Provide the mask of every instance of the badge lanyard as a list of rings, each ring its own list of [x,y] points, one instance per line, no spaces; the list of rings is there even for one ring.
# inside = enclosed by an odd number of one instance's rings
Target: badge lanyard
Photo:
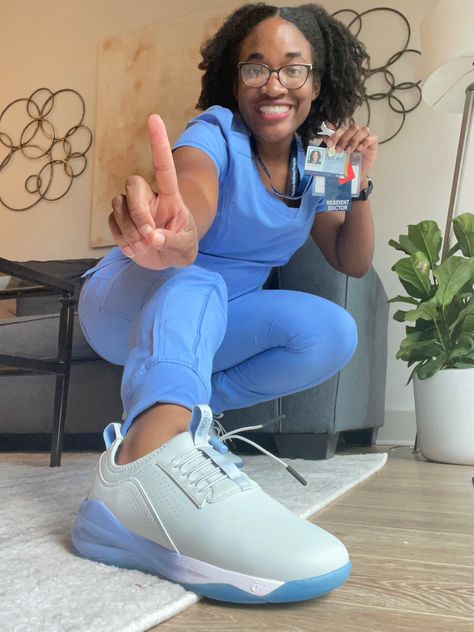
[[[306,174],[300,179],[298,167],[298,148],[296,138],[294,137],[291,144],[289,165],[290,171],[290,195],[285,194],[275,189],[273,186],[270,174],[258,153],[254,137],[250,134],[250,144],[253,155],[270,181],[270,185],[273,191],[278,196],[290,200],[296,200],[301,199],[311,183],[312,179],[311,175]]]

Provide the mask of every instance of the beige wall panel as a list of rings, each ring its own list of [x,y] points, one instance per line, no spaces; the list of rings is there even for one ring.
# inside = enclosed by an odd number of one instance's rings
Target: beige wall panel
[[[188,121],[198,113],[195,109],[200,90],[200,72],[197,67],[200,60],[199,46],[221,23],[223,15],[213,10],[138,29],[124,34],[105,37],[98,50],[98,69],[95,161],[90,246],[95,247],[114,245],[107,223],[112,196],[124,190],[125,179],[132,174],[139,174],[153,184],[152,164],[147,131],[147,117],[154,112],[159,113],[165,121],[171,144],[177,139]]]

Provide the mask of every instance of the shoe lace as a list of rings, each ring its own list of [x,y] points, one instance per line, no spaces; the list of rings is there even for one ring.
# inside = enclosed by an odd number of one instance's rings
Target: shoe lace
[[[211,458],[198,449],[192,448],[172,464],[177,469],[188,479],[188,483],[200,492],[211,487],[228,478],[228,474],[222,471]],[[228,432],[220,422],[224,414],[213,415],[213,427],[217,436],[210,435],[209,444],[221,454],[228,452],[226,441],[233,444],[233,439],[239,439],[251,445],[272,458],[280,464],[303,485],[307,486],[307,481],[292,467],[255,442],[236,433],[257,430],[285,418],[285,414],[262,424],[244,427]],[[196,472],[200,472],[200,476],[195,476]]]
[[[221,470],[213,461],[210,457],[205,455],[201,450],[194,448],[186,452],[180,459],[176,459],[173,464],[174,468],[179,470],[188,480],[188,484],[200,491],[204,491],[206,488],[210,488],[217,484],[221,481],[227,479],[228,475]],[[201,476],[195,477],[193,475],[202,469]],[[204,484],[199,485],[203,480]]]
[[[229,432],[228,433],[220,421],[225,414],[221,413],[213,415],[213,425],[215,429],[217,437],[210,437],[209,441],[218,451],[222,451],[218,444],[224,445],[228,442],[235,446],[233,439],[239,439],[251,445],[272,458],[287,469],[288,473],[295,477],[302,485],[306,486],[307,482],[296,470],[276,456],[258,444],[236,433],[247,431],[252,431],[264,428],[264,427],[275,423],[286,418],[284,414],[281,415],[262,424],[250,426],[242,427]]]

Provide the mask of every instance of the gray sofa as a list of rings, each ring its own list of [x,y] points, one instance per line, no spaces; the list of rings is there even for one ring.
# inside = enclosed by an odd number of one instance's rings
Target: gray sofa
[[[358,326],[359,344],[353,359],[338,375],[318,386],[297,394],[236,411],[226,411],[221,423],[229,430],[240,427],[269,421],[281,415],[285,418],[247,436],[279,452],[281,456],[308,458],[327,458],[334,455],[340,432],[346,442],[370,446],[375,440],[377,429],[383,425],[384,415],[388,312],[387,298],[377,273],[372,269],[361,279],[351,278],[334,270],[324,259],[312,240],[308,240],[287,265],[273,272],[266,286],[311,292],[340,304],[352,314]],[[82,334],[76,315],[75,319],[71,374],[66,423],[64,448],[102,449],[100,433],[108,422],[121,419],[120,383],[122,368],[105,362],[91,349]],[[49,375],[0,376],[0,449],[49,449],[47,442],[52,426],[54,379]],[[18,299],[16,318],[0,319],[0,348],[2,352],[44,358],[56,355],[59,302],[53,297]],[[36,269],[74,282],[79,292],[81,273],[94,264],[94,260],[73,260],[69,261],[24,262]],[[236,441],[238,450],[246,444]]]

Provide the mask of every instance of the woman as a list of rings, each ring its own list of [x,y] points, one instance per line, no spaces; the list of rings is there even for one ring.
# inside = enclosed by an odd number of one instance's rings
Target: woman
[[[310,154],[309,161],[311,164],[318,165],[321,163],[321,159],[322,153],[318,150],[312,150]]]
[[[305,293],[261,289],[272,267],[284,264],[310,233],[330,264],[342,272],[361,277],[370,266],[373,249],[373,228],[367,193],[367,176],[376,156],[378,140],[367,128],[342,125],[362,99],[366,52],[345,27],[316,5],[283,9],[256,3],[236,10],[202,50],[204,75],[198,107],[205,111],[190,122],[171,154],[164,124],[156,114],[148,120],[158,195],[137,175],[126,180],[126,195],[115,197],[109,225],[118,246],[86,275],[79,308],[83,329],[93,347],[109,361],[124,365],[122,392],[124,407],[123,425],[109,424],[104,433],[108,449],[102,456],[87,500],[82,505],[73,532],[73,548],[85,557],[156,573],[207,597],[235,602],[298,601],[326,593],[346,581],[351,566],[345,547],[335,537],[293,514],[265,493],[241,469],[242,462],[217,438],[211,414],[244,407],[308,388],[330,378],[350,360],[356,345],[356,327],[350,315],[337,305]],[[354,200],[352,213],[322,213],[323,200],[314,196],[303,172],[304,150],[324,120],[334,131],[325,145],[363,154],[360,200]]]

